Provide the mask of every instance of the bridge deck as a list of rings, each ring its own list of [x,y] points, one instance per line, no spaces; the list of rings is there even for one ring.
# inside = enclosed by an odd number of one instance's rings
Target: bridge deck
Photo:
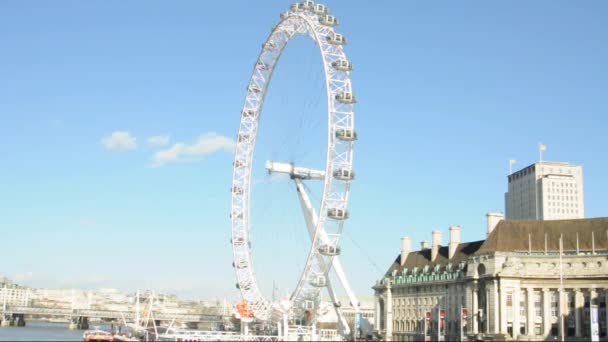
[[[94,318],[121,319],[123,318],[133,320],[137,317],[134,312],[109,311],[101,310],[77,310],[54,308],[18,307],[8,309],[10,312],[15,314],[38,315],[74,317],[73,316]],[[155,320],[167,321],[175,319],[180,321],[189,322],[222,322],[222,316],[218,315],[175,314],[155,312],[153,314]]]

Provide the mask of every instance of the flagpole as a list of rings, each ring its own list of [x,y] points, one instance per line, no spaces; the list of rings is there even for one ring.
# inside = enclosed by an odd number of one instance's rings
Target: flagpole
[[[563,265],[562,261],[563,253],[563,234],[560,234],[559,246],[560,250],[559,252],[560,270],[560,290],[559,294],[560,316],[560,329],[561,341],[563,342],[565,338],[564,335],[564,331],[563,298]]]

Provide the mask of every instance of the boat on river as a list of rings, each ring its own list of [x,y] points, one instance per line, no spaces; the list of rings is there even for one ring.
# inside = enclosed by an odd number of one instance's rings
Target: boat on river
[[[93,329],[95,330],[88,330],[84,332],[83,337],[83,341],[88,342],[111,342],[115,341],[113,336],[110,332],[98,329]]]

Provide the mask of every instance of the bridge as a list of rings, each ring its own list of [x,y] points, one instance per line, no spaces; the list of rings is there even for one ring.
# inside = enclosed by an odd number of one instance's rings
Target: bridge
[[[2,321],[2,326],[7,326],[12,325],[25,326],[25,315],[38,316],[44,316],[65,317],[67,322],[69,318],[71,328],[88,329],[88,321],[90,318],[122,320],[123,318],[128,321],[136,321],[136,313],[130,311],[126,312],[120,311],[101,310],[79,309],[47,308],[37,307],[7,307],[4,312],[0,314],[0,321]],[[191,323],[222,323],[224,318],[220,315],[194,314],[178,314],[159,312],[153,312],[151,319],[155,321],[177,321]]]

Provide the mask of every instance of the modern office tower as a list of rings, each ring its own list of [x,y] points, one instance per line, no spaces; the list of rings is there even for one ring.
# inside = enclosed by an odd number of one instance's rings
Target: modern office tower
[[[505,195],[505,211],[507,220],[547,220],[584,218],[583,177],[582,166],[573,165],[561,162],[552,162],[540,161],[508,175],[508,191]]]

